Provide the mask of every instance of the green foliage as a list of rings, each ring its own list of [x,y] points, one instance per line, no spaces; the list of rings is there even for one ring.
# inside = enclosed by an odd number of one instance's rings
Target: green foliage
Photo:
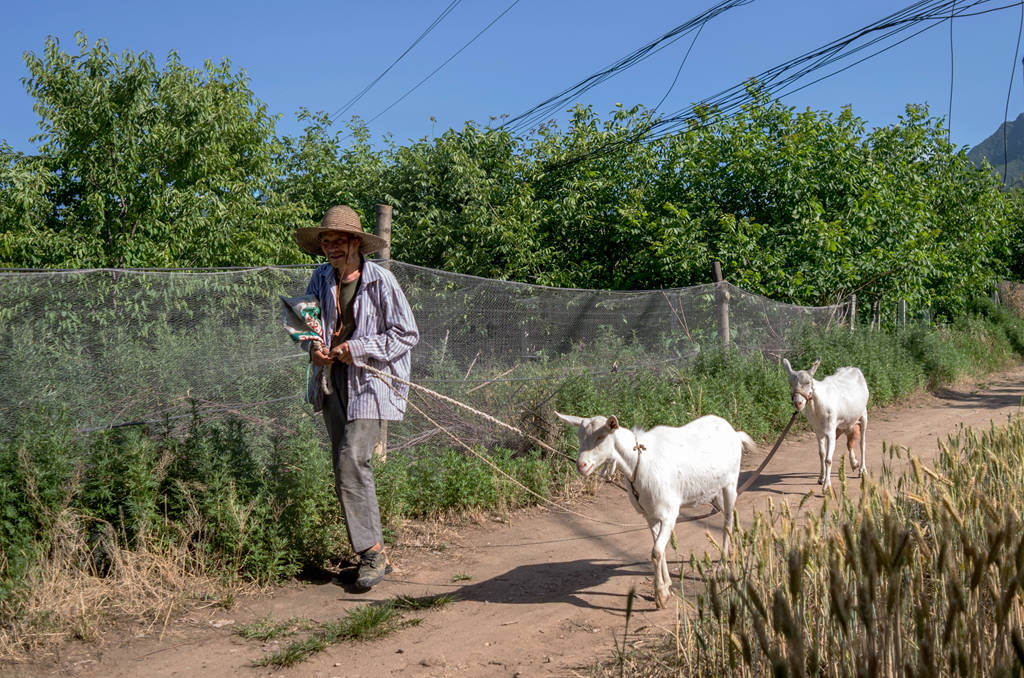
[[[13,435],[0,445],[0,619],[15,615],[27,575],[58,542],[62,515],[81,516],[86,541],[96,547],[90,569],[102,577],[110,548],[136,549],[155,544],[187,544],[206,570],[262,582],[277,581],[349,551],[344,523],[334,492],[330,461],[318,434],[319,422],[295,412],[287,431],[250,420],[201,417],[198,408],[184,429],[172,428],[171,423],[72,436],[66,416],[42,409],[12,427]],[[616,414],[627,425],[683,424],[703,414],[716,413],[760,439],[773,438],[790,414],[787,378],[776,362],[755,352],[709,348],[696,343],[693,361],[579,375],[579,369],[594,360],[605,366],[617,352],[642,365],[642,348],[600,338],[596,352],[585,346],[567,356],[544,358],[540,371],[578,375],[563,380],[555,392],[538,381],[516,386],[495,384],[493,389],[514,388],[544,422],[522,420],[571,455],[576,440],[568,428],[556,423],[550,409],[579,415]],[[833,328],[829,331],[804,330],[790,359],[799,368],[821,355],[823,375],[842,365],[858,364],[866,374],[874,408],[913,392],[924,383],[946,383],[1021,359],[1024,321],[983,299],[971,303],[972,314],[935,329],[920,325],[893,332]],[[389,535],[408,518],[445,516],[468,511],[503,511],[536,503],[557,493],[575,478],[575,466],[563,457],[542,455],[528,444],[512,449],[511,439],[482,439],[473,449],[491,463],[465,451],[429,444],[394,453],[374,466],[382,517]]]
[[[463,512],[475,509],[505,510],[537,503],[537,497],[504,477],[477,456],[459,450],[427,448],[416,454],[391,455],[386,464],[375,465],[375,477],[383,522],[395,522],[403,517],[424,517]],[[571,465],[560,459],[541,457],[537,451],[518,453],[502,448],[476,451],[507,474],[541,497],[547,497],[555,488],[564,484],[566,476],[572,473]]]
[[[297,213],[293,208],[267,203],[276,146],[273,119],[249,88],[245,72],[233,72],[229,62],[206,62],[201,69],[187,68],[172,51],[161,70],[149,53],[111,53],[104,39],[90,45],[84,35],[77,33],[78,55],[64,53],[56,39],[49,37],[41,55],[27,53],[25,59],[29,74],[23,81],[40,117],[39,158],[27,158],[0,148],[0,265],[31,267],[103,267],[239,265],[297,261],[296,248],[287,246],[288,229],[283,224]]]
[[[871,130],[848,108],[836,113],[794,109],[771,100],[752,82],[747,103],[731,118],[702,108],[684,129],[659,136],[655,114],[641,107],[618,107],[603,121],[591,108],[577,107],[565,128],[547,124],[524,137],[474,123],[400,146],[373,147],[367,126],[357,118],[335,130],[328,115],[300,109],[301,135],[275,138],[273,119],[248,87],[248,78],[225,62],[187,69],[173,51],[161,69],[150,54],[111,53],[102,39],[92,45],[78,35],[78,55],[66,54],[51,37],[40,55],[28,54],[25,84],[40,116],[39,156],[26,156],[0,145],[0,265],[39,267],[240,265],[309,261],[290,240],[293,227],[314,223],[331,204],[351,203],[369,228],[377,202],[396,206],[392,255],[405,262],[473,275],[567,287],[606,289],[663,289],[707,282],[712,261],[720,260],[731,283],[781,301],[821,306],[855,293],[863,300],[906,300],[913,314],[926,309],[950,318],[1003,275],[1021,275],[1022,210],[1019,190],[1003,192],[997,180],[948,143],[943,125],[922,106],[910,105],[896,124]]]

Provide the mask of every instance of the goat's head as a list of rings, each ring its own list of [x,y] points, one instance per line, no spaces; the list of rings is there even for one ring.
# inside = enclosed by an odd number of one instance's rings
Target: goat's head
[[[577,467],[580,474],[585,476],[589,475],[606,461],[612,459],[614,455],[614,445],[612,433],[620,426],[616,417],[597,416],[586,418],[570,415],[566,415],[556,412],[555,414],[566,423],[577,428],[580,452],[577,462]]]
[[[783,365],[788,374],[791,397],[794,408],[798,411],[802,411],[809,400],[813,397],[814,390],[813,381],[813,376],[821,363],[821,359],[819,356],[808,370],[801,370],[797,371],[793,369],[788,359],[783,359]]]

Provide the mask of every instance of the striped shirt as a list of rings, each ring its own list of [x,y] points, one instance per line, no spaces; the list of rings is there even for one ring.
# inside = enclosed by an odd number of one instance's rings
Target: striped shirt
[[[355,364],[346,370],[348,394],[347,419],[401,420],[404,416],[408,386],[395,382],[393,388],[360,366],[367,365],[408,381],[411,367],[411,349],[419,341],[419,332],[409,304],[396,279],[390,271],[364,258],[359,285],[354,300],[355,331],[347,341]],[[314,270],[306,292],[316,296],[320,305],[324,327],[328,328],[326,349],[330,351],[331,331],[337,324],[337,286],[334,270],[330,263],[324,263]],[[306,401],[312,405],[315,412],[322,411],[325,395],[320,387],[323,368],[314,364],[307,386]],[[310,341],[305,348],[310,350]]]

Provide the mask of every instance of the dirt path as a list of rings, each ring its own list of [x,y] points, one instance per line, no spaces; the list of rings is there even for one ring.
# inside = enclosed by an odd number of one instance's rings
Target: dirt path
[[[589,516],[623,525],[610,525],[540,508],[518,514],[507,523],[494,522],[461,530],[449,548],[441,552],[409,547],[394,550],[395,574],[368,594],[354,595],[331,581],[307,582],[274,590],[271,595],[243,600],[231,610],[195,610],[155,631],[143,637],[109,639],[102,645],[68,644],[54,661],[12,667],[14,676],[124,677],[129,676],[247,677],[418,676],[583,676],[597,655],[607,657],[613,648],[613,633],[621,638],[628,589],[633,585],[642,596],[635,601],[631,632],[656,634],[672,628],[675,610],[656,610],[652,599],[651,536],[620,490],[607,485],[574,507]],[[919,456],[934,457],[938,442],[962,424],[976,428],[1005,423],[1024,399],[1024,368],[1017,368],[968,387],[921,396],[891,408],[872,410],[868,433],[868,468],[879,469],[883,441],[911,448]],[[253,667],[250,663],[281,646],[242,639],[232,628],[268,616],[281,620],[299,616],[319,621],[338,620],[349,607],[399,595],[422,596],[451,593],[459,600],[444,608],[417,614],[423,621],[381,641],[339,644],[285,671]],[[739,500],[737,508],[741,523],[768,501],[787,502],[794,508],[815,483],[818,461],[809,431],[790,436],[756,483]],[[677,525],[679,551],[685,558],[708,549],[707,530],[718,537],[721,517]],[[819,500],[811,500],[803,510],[816,510]],[[752,468],[761,460],[749,459],[743,469]],[[671,569],[678,577],[678,560]]]

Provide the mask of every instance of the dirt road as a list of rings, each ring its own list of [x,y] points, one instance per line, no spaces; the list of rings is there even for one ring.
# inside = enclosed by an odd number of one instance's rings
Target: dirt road
[[[276,589],[270,595],[245,599],[230,610],[194,610],[141,637],[109,638],[102,644],[69,644],[39,663],[11,667],[15,676],[147,677],[184,676],[191,678],[247,677],[456,676],[583,676],[597,656],[607,657],[613,648],[613,633],[621,638],[628,590],[634,585],[641,596],[635,603],[630,632],[657,634],[672,627],[675,610],[655,610],[652,593],[651,536],[620,490],[607,484],[573,509],[609,524],[540,508],[520,513],[507,522],[490,522],[454,532],[445,551],[408,546],[394,549],[395,573],[372,591],[360,596],[325,578]],[[917,397],[890,408],[869,410],[868,466],[878,471],[883,442],[909,447],[919,456],[935,457],[937,442],[964,425],[978,428],[1006,422],[1024,400],[1024,367],[960,388]],[[440,609],[415,614],[424,621],[379,641],[338,644],[290,669],[255,668],[251,663],[281,646],[242,639],[233,628],[269,616],[279,620],[302,616],[320,622],[341,618],[350,607],[399,595],[422,596],[453,593],[459,601]],[[816,481],[818,462],[811,433],[805,431],[789,437],[757,482],[739,499],[737,509],[741,524],[768,501],[787,502],[794,508]],[[719,536],[721,516],[677,525],[679,552],[685,559],[710,547],[705,532]],[[744,469],[754,468],[761,459],[745,460]],[[802,510],[816,510],[818,501],[811,500]],[[679,561],[671,566],[677,584]]]

